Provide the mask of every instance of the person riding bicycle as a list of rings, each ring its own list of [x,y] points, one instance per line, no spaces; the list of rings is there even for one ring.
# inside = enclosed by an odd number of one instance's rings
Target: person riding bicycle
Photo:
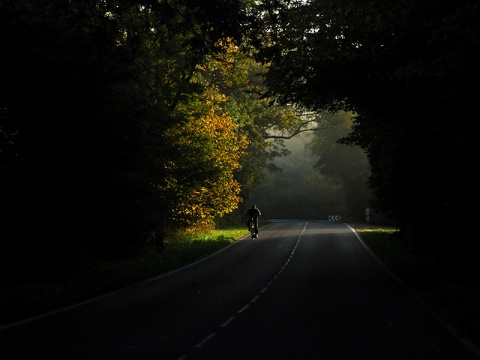
[[[245,215],[247,216],[247,227],[250,231],[250,225],[253,220],[255,230],[255,234],[258,235],[258,219],[261,214],[260,210],[257,208],[255,204],[253,204],[251,208],[248,210],[247,211]]]

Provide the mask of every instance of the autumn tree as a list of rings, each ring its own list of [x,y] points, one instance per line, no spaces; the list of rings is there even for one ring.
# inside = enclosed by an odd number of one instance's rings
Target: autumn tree
[[[157,187],[166,176],[172,148],[170,134],[194,119],[194,115],[176,109],[180,105],[185,106],[192,99],[201,105],[202,84],[193,80],[198,65],[203,64],[206,56],[222,49],[215,46],[217,39],[242,35],[241,24],[247,24],[243,2],[205,1],[203,5],[190,1],[64,1],[50,0],[42,2],[1,0],[0,5],[0,50],[2,54],[0,72],[0,155],[2,162],[0,177],[2,204],[0,227],[6,247],[2,253],[9,255],[2,264],[40,264],[36,273],[61,274],[57,269],[72,260],[98,256],[122,256],[146,245],[159,219],[170,205],[162,196]],[[194,121],[206,123],[217,117],[217,131],[229,129],[228,116],[208,111],[198,111],[200,118]],[[223,181],[218,172],[212,173],[212,184],[229,182],[229,164]],[[211,197],[205,201],[218,201]],[[209,137],[205,132],[202,141]],[[40,234],[45,241],[38,241]]]
[[[169,205],[169,212],[165,217],[173,227],[190,229],[201,226],[205,227],[213,225],[213,221],[216,216],[221,216],[232,211],[237,207],[240,200],[239,196],[241,184],[234,179],[234,172],[240,166],[239,159],[247,145],[247,140],[238,130],[238,125],[234,123],[224,106],[226,99],[215,86],[211,86],[200,95],[191,97],[183,104],[177,107],[176,113],[182,113],[184,121],[170,128],[166,133],[166,138],[170,146],[169,156],[165,165],[165,176],[159,186],[165,200]],[[196,76],[202,81],[201,70]]]
[[[269,67],[255,60],[251,52],[246,52],[237,44],[229,42],[228,50],[219,60],[224,64],[223,71],[216,71],[210,78],[211,82],[217,84],[220,90],[226,97],[226,107],[234,120],[239,127],[239,131],[247,137],[248,143],[246,150],[239,159],[240,166],[235,173],[235,178],[241,185],[240,197],[241,201],[237,210],[229,221],[236,223],[241,219],[247,208],[246,201],[250,200],[251,194],[263,179],[266,171],[281,171],[274,163],[275,158],[289,155],[289,151],[285,147],[284,141],[309,128],[311,121],[302,117],[300,112],[289,106],[276,103],[268,95],[268,90],[265,84],[265,75]]]

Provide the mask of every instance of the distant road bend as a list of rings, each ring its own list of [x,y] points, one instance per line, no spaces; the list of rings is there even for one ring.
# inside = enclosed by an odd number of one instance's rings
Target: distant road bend
[[[199,262],[173,272],[82,304],[34,320],[0,329],[0,359],[49,359],[87,360],[94,359],[135,360],[152,359],[181,360],[200,359],[217,360],[297,359],[346,360],[428,360],[432,359],[457,360],[480,359],[477,355],[425,311],[403,286],[391,276],[368,250],[350,227],[339,222],[329,221],[278,220],[261,229],[259,239],[252,240],[248,237]]]

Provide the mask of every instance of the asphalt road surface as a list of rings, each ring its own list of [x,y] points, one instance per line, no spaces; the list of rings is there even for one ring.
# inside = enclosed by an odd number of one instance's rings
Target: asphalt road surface
[[[19,324],[0,328],[0,359],[39,359],[56,360],[124,359],[189,360],[199,359],[246,360],[294,359],[343,360],[416,360],[443,359],[447,360],[479,359],[441,324],[429,315],[400,283],[393,278],[368,250],[352,229],[343,223],[324,221],[281,221],[262,228],[258,239],[245,238],[204,260],[174,272],[62,311]]]

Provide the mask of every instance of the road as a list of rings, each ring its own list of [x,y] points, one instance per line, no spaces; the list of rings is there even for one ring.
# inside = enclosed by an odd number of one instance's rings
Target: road
[[[0,329],[0,360],[16,359],[81,360],[100,359],[223,360],[290,359],[354,360],[479,359],[476,355],[460,342],[441,324],[429,315],[400,283],[394,279],[368,250],[352,229],[343,223],[324,221],[285,221],[270,224],[263,228],[258,239],[245,238],[204,260],[176,271],[68,309],[14,326]]]

